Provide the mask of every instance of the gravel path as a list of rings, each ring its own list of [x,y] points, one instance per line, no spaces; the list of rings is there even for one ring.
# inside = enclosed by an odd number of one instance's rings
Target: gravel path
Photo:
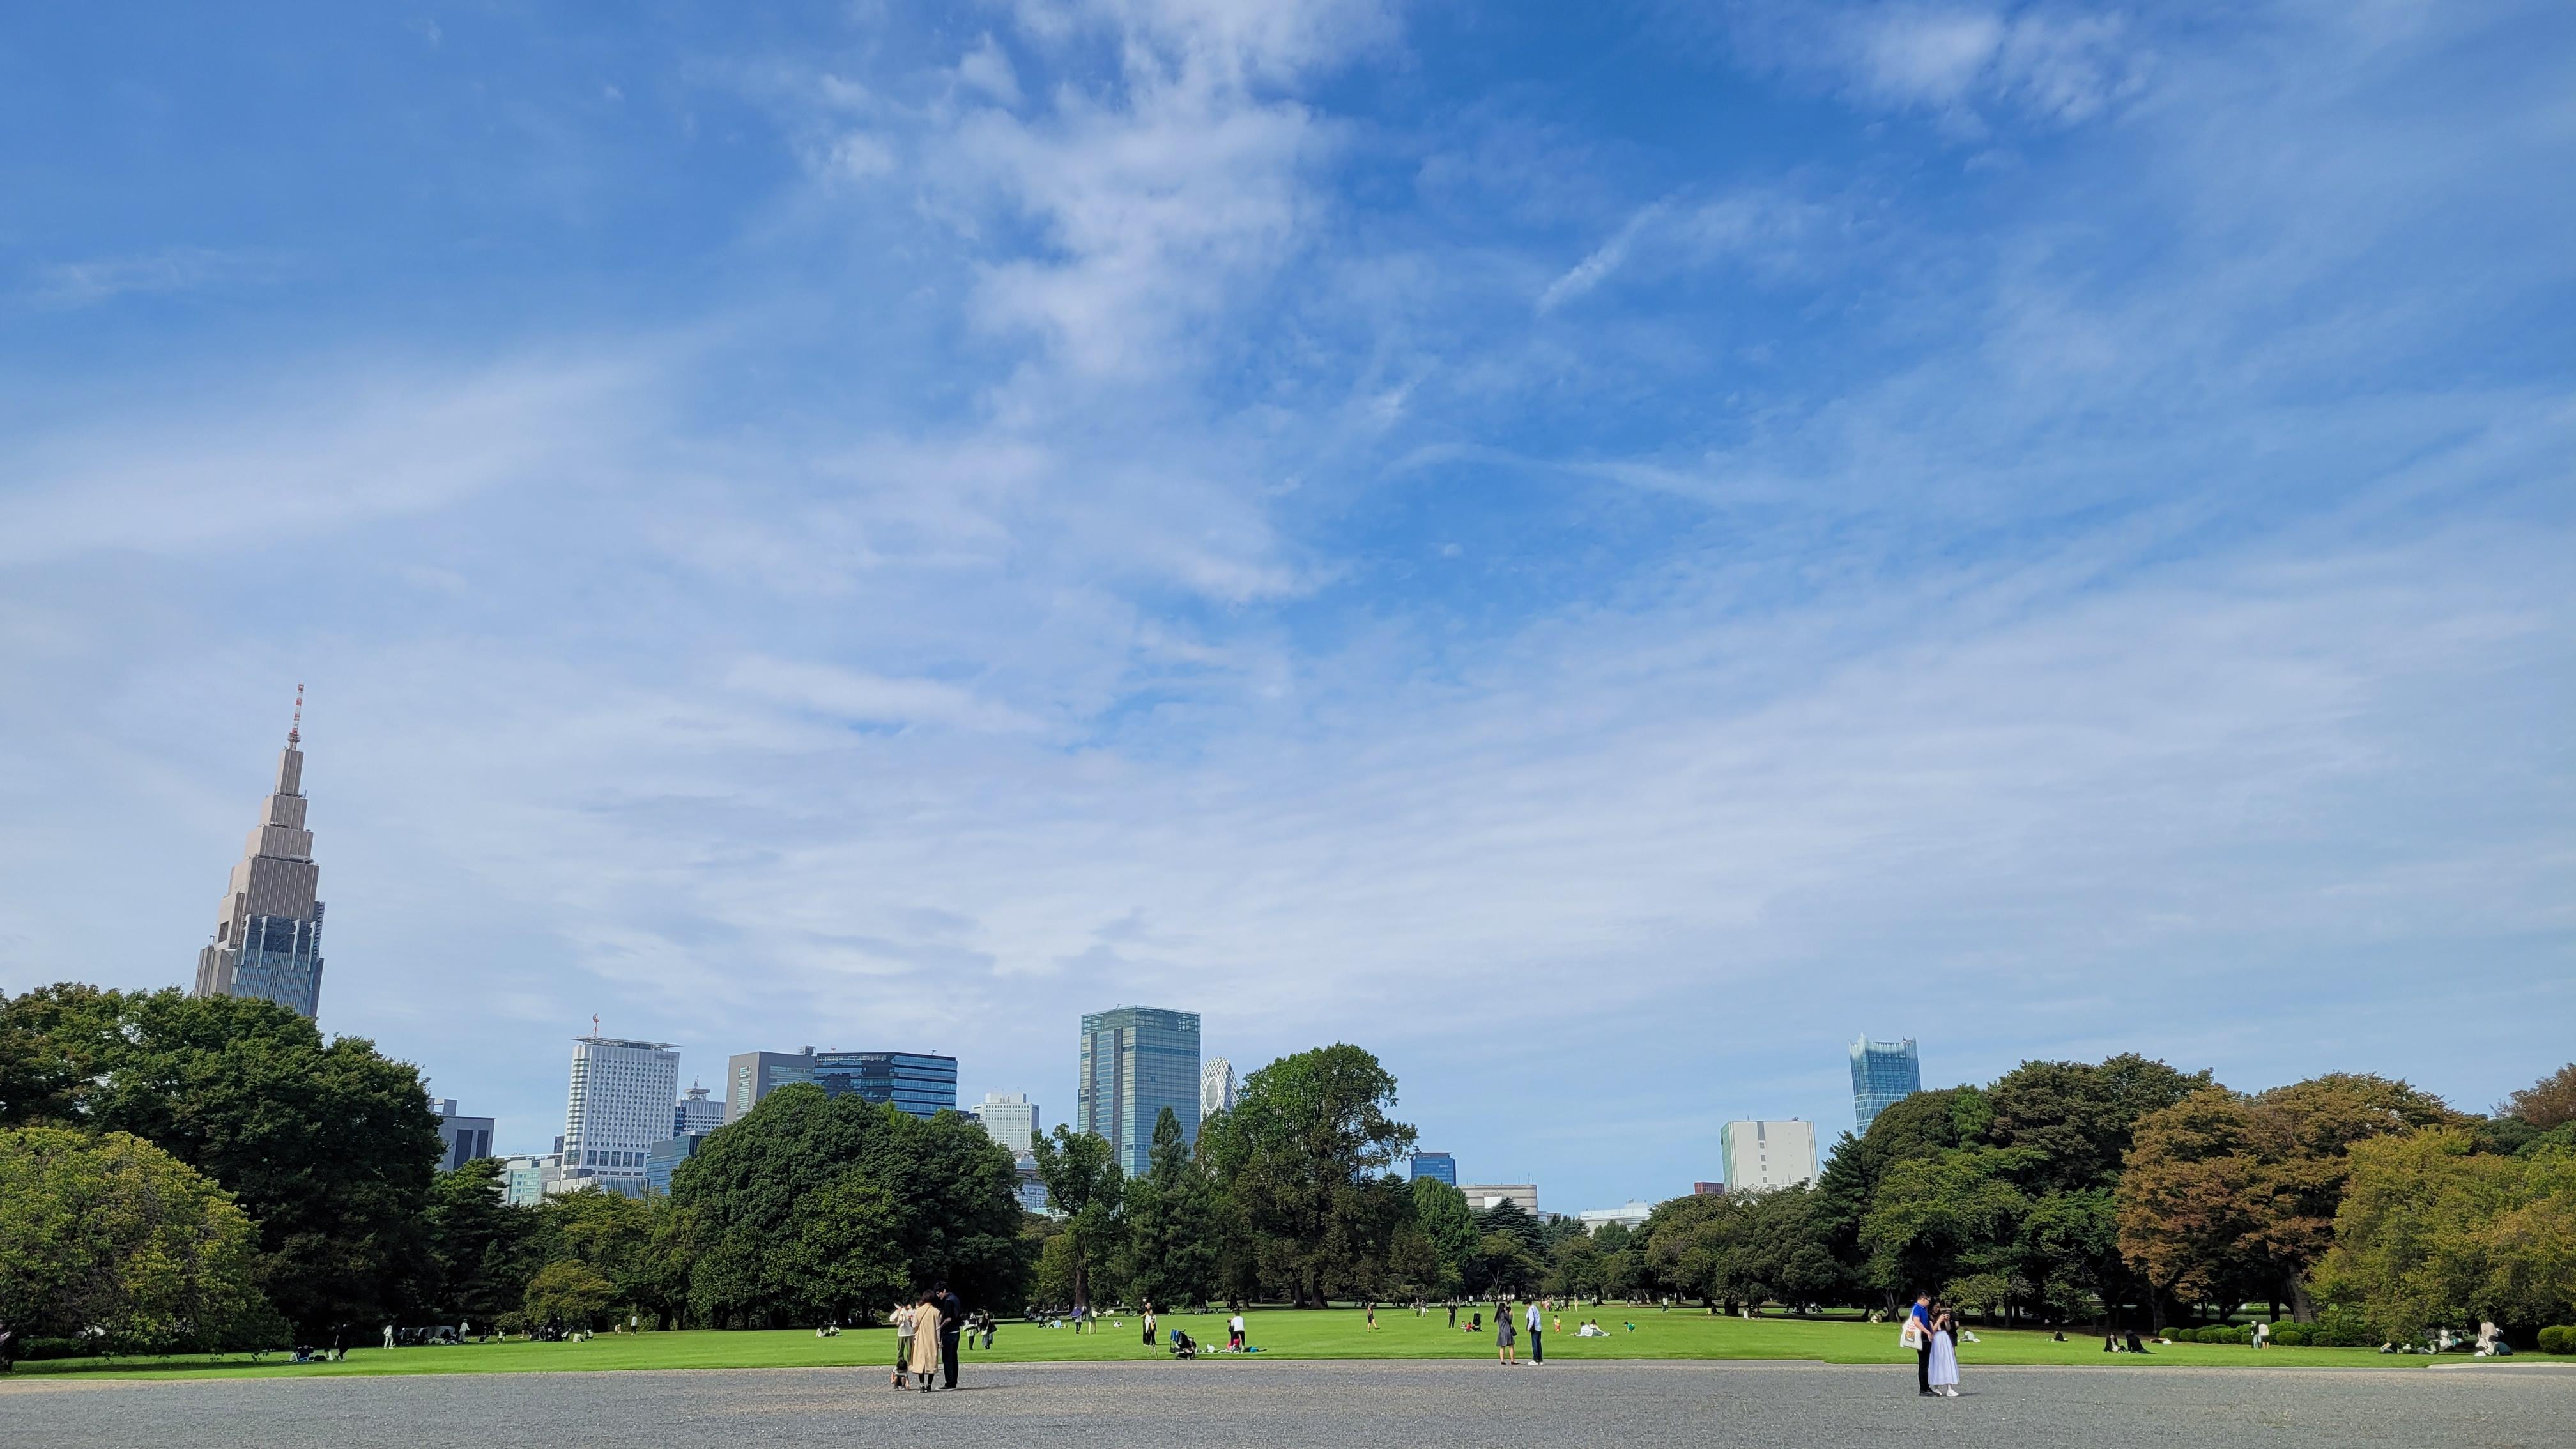
[[[215,1445],[315,1449],[483,1449],[519,1445],[678,1449],[955,1443],[1064,1449],[1198,1449],[1229,1445],[1555,1449],[1895,1444],[1901,1435],[1983,1449],[2441,1445],[2446,1449],[2566,1445],[2576,1440],[2576,1372],[2535,1365],[2381,1371],[1997,1368],[1971,1374],[1959,1401],[1917,1399],[1905,1370],[1768,1363],[1641,1363],[1506,1369],[1484,1363],[1024,1364],[977,1368],[957,1394],[897,1394],[872,1370],[763,1370],[90,1383],[0,1380],[0,1444],[75,1449]]]

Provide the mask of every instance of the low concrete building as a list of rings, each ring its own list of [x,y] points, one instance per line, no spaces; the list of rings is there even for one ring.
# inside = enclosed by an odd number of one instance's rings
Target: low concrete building
[[[1458,1189],[1466,1198],[1471,1209],[1480,1211],[1488,1209],[1505,1200],[1512,1201],[1523,1211],[1534,1216],[1538,1214],[1538,1191],[1534,1184],[1458,1184]]]

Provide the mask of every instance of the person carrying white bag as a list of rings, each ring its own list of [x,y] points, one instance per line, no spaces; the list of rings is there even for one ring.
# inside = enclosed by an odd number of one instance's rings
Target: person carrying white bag
[[[1927,1292],[1919,1294],[1913,1307],[1900,1328],[1900,1344],[1916,1353],[1918,1366],[1918,1396],[1937,1396],[1930,1382],[1931,1335],[1929,1326],[1930,1296]]]

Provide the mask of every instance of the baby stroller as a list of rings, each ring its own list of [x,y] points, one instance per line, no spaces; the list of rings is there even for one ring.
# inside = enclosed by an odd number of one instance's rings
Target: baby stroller
[[[1170,1352],[1175,1359],[1182,1360],[1195,1359],[1198,1350],[1195,1342],[1185,1331],[1175,1328],[1170,1336]]]

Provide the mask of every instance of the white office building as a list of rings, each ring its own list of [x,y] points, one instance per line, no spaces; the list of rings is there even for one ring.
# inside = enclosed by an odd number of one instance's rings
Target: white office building
[[[549,1184],[560,1171],[560,1158],[558,1154],[512,1156],[503,1161],[499,1184],[502,1202],[513,1205],[533,1206],[542,1202]]]
[[[1507,1200],[1513,1202],[1524,1212],[1535,1216],[1538,1212],[1538,1192],[1534,1184],[1458,1184],[1458,1190],[1466,1197],[1470,1210],[1485,1211]]]
[[[638,1197],[644,1192],[647,1149],[672,1137],[678,1058],[676,1044],[615,1039],[594,1035],[577,1039],[572,1057],[562,1161],[562,1189],[569,1191],[592,1185]]]
[[[1767,1190],[1813,1182],[1819,1176],[1814,1124],[1797,1118],[1783,1121],[1741,1120],[1726,1123],[1721,1134],[1723,1173],[1729,1193]]]
[[[1588,1234],[1596,1233],[1606,1224],[1617,1223],[1633,1230],[1644,1226],[1653,1211],[1651,1205],[1638,1201],[1631,1201],[1618,1208],[1585,1210],[1576,1215]]]
[[[726,1103],[711,1100],[709,1090],[700,1085],[694,1085],[674,1104],[672,1136],[705,1135],[726,1123]]]
[[[1202,1123],[1219,1112],[1230,1111],[1236,1106],[1237,1082],[1230,1059],[1219,1057],[1208,1060],[1202,1068],[1200,1090]]]
[[[1041,1131],[1040,1106],[1031,1102],[1025,1093],[987,1093],[981,1103],[969,1108],[969,1113],[981,1123],[989,1136],[1016,1157],[1031,1155],[1033,1140]]]

